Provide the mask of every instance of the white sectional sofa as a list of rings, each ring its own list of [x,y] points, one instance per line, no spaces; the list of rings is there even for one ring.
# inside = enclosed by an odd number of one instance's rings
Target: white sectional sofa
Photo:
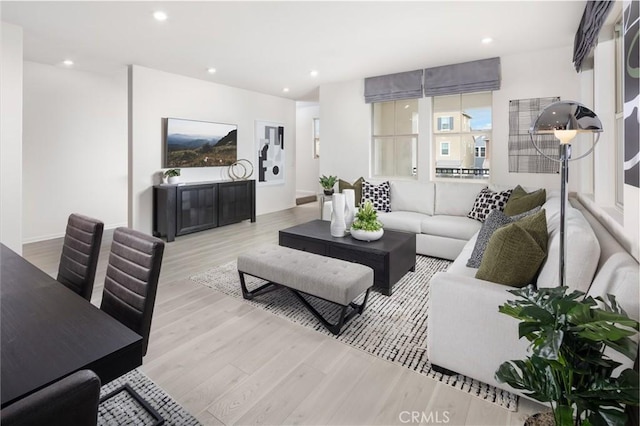
[[[495,380],[494,374],[502,362],[514,359],[525,359],[529,342],[518,339],[518,321],[497,311],[499,306],[516,297],[507,292],[511,287],[474,278],[477,270],[465,266],[475,245],[481,223],[467,217],[478,194],[485,184],[461,182],[431,182],[427,183],[395,181],[391,183],[391,212],[378,214],[385,228],[416,233],[417,254],[454,260],[448,271],[435,274],[430,284],[427,351],[430,362],[438,367],[454,371],[515,393],[519,392]],[[596,217],[603,217],[599,212],[592,213],[585,206],[595,210],[595,205],[572,198],[567,210],[567,240],[566,285],[594,296],[614,294],[621,305],[632,318],[640,319],[639,263],[628,252],[629,248],[622,235],[610,231],[612,224],[603,225]],[[550,191],[544,206],[549,234],[548,255],[538,274],[537,286],[550,287],[559,285],[559,235],[560,197],[558,191]],[[611,355],[625,367],[631,367],[634,362],[615,354]],[[331,207],[329,201],[323,208],[323,219],[329,220]],[[507,189],[493,187],[495,191]]]
[[[390,194],[391,212],[377,214],[385,229],[416,233],[416,250],[418,254],[452,260],[456,258],[472,236],[480,229],[482,223],[466,217],[473,205],[477,195],[487,185],[479,183],[437,182],[394,181],[390,183]],[[331,210],[331,202],[327,201],[324,206],[322,216],[324,220],[330,220]]]

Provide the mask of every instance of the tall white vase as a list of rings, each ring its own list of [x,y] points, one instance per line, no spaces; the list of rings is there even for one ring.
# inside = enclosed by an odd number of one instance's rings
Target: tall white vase
[[[346,189],[341,192],[345,195],[345,219],[346,229],[348,233],[355,218],[356,209],[355,206],[355,190],[351,189]]]
[[[332,209],[330,230],[333,237],[344,237],[346,232],[345,213],[346,202],[345,201],[345,195],[341,193],[334,193],[332,197]]]

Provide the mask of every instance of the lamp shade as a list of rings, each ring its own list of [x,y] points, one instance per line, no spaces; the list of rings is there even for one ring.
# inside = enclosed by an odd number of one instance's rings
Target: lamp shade
[[[537,118],[532,124],[529,130],[530,134],[553,134],[557,131],[595,132],[603,132],[602,123],[595,113],[580,103],[572,101],[560,101],[551,104],[544,108]]]

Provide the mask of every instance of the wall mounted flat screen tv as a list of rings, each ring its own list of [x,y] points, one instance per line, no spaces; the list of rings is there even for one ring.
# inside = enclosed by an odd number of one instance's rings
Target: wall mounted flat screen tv
[[[206,167],[229,166],[237,160],[237,125],[211,122],[172,118],[167,118],[165,132],[165,149],[164,168]]]

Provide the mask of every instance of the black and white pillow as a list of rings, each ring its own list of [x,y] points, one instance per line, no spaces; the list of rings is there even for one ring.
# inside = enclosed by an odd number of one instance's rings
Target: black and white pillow
[[[469,218],[475,219],[484,222],[491,211],[495,209],[503,210],[511,194],[512,189],[500,192],[495,192],[485,187],[478,195],[471,210],[468,215]]]
[[[364,180],[362,190],[362,197],[361,204],[367,201],[371,202],[376,210],[380,212],[390,212],[390,185],[388,181],[382,183],[377,185]]]

